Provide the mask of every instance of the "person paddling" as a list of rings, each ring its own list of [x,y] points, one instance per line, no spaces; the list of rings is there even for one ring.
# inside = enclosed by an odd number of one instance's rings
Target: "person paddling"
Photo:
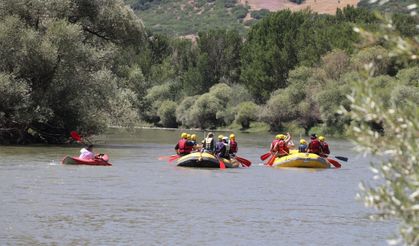
[[[319,136],[319,140],[322,147],[323,152],[322,155],[323,157],[327,157],[330,153],[329,145],[328,144],[325,140],[325,137],[323,136]]]
[[[295,146],[293,140],[292,142],[292,138],[289,132],[287,132],[285,139],[286,140],[284,140],[288,148],[293,149]]]
[[[235,157],[237,152],[238,152],[238,142],[237,144],[235,136],[234,134],[230,134],[230,138],[229,145],[230,149],[229,150],[229,154],[234,157]]]
[[[218,157],[224,158],[226,153],[226,145],[224,139],[223,141],[224,136],[223,135],[219,135],[218,138],[218,142],[216,144],[215,151],[215,155]]]
[[[193,145],[193,150],[198,151],[199,149],[199,147],[197,143],[197,138],[196,134],[192,134],[191,137],[190,143],[191,141]]]
[[[282,157],[288,155],[289,153],[288,143],[290,139],[290,135],[288,138],[284,135],[282,134],[279,135],[279,140],[277,141],[277,145],[274,150],[276,151],[278,157]]]
[[[94,158],[96,157],[93,151],[93,145],[91,144],[85,147],[80,150],[80,154],[79,158],[82,159],[88,160],[92,159],[96,159]]]
[[[186,138],[188,138],[188,134],[186,133],[182,133],[181,136],[181,138],[176,145],[175,148],[176,153],[182,156],[186,155],[191,153],[193,148],[193,143]]]
[[[308,151],[307,150],[308,146],[306,141],[305,139],[301,139],[300,141],[299,150],[300,153],[304,153]]]
[[[276,153],[275,149],[277,148],[277,144],[280,139],[280,134],[279,134],[277,135],[276,135],[270,146],[270,151],[272,155]]]
[[[202,152],[206,152],[213,153],[215,152],[215,143],[214,134],[211,132],[209,132],[207,136],[202,142],[203,146],[202,148]]]
[[[317,138],[316,134],[312,134],[310,138],[311,140],[308,146],[308,150],[306,151],[309,153],[313,153],[318,155],[322,155],[323,154],[323,150],[322,146],[320,142]]]

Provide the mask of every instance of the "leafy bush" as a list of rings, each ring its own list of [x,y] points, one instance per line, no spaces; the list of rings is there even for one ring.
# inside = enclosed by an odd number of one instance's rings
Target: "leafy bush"
[[[178,105],[176,102],[167,100],[161,103],[160,106],[157,111],[157,115],[159,116],[160,120],[160,124],[165,127],[173,127],[171,128],[177,127],[176,116],[176,108]]]
[[[269,15],[270,11],[267,9],[260,9],[262,10],[251,11],[251,17],[258,20],[259,19],[261,19]]]
[[[241,125],[242,129],[248,129],[250,126],[251,122],[256,121],[258,118],[259,106],[257,105],[253,102],[247,101],[248,102],[243,102],[237,105],[236,110],[235,117],[235,121],[236,123]]]

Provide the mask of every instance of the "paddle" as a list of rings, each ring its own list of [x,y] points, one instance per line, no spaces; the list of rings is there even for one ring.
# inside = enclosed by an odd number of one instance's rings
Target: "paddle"
[[[170,158],[168,160],[168,162],[172,162],[176,160],[182,156],[179,155],[174,155],[170,156]]]
[[[273,155],[272,156],[266,164],[267,165],[272,166],[277,156],[276,157],[277,153],[277,152]]]
[[[338,156],[334,156],[335,158],[346,162],[348,161],[348,157]]]
[[[216,155],[214,155],[219,162],[220,168],[221,169],[225,169],[226,168],[225,164],[222,160],[222,158],[220,158]]]
[[[70,134],[72,138],[78,142],[81,142],[81,138],[79,134],[75,131],[71,131]]]
[[[80,143],[80,142],[83,143],[83,141],[80,135],[75,131],[71,131],[70,134],[73,139]],[[93,144],[87,139],[86,139],[89,144]]]
[[[237,156],[234,158],[243,165],[247,167],[250,167],[251,166],[251,162],[248,160],[244,158]]]
[[[170,156],[161,156],[157,159],[160,160],[168,160],[169,161],[171,159],[176,157],[178,155],[172,155]]]
[[[332,164],[335,168],[341,168],[341,164],[337,161],[329,158],[327,158],[327,161]]]
[[[268,159],[271,154],[271,152],[268,152],[260,156],[260,159],[263,161],[267,159],[267,157]]]

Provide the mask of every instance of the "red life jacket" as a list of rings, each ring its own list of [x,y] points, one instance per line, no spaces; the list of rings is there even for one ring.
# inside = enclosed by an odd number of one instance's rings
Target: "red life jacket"
[[[308,149],[309,149],[309,153],[314,153],[319,155],[323,153],[322,145],[321,144],[317,139],[313,139],[309,144]]]
[[[322,144],[321,142],[323,153],[329,155],[330,153],[329,147],[327,143],[325,142],[323,142]]]
[[[238,150],[238,146],[236,141],[232,140],[230,140],[230,153],[237,153]]]
[[[183,138],[178,141],[178,145],[179,149],[178,149],[180,154],[186,154],[191,153],[189,152],[191,151],[187,152],[188,151],[187,140]]]
[[[194,146],[192,145],[190,141],[186,141],[185,144],[185,152],[186,154],[190,154],[192,151]],[[187,144],[189,143],[190,145]]]
[[[273,152],[277,152],[278,150],[278,144],[279,140],[275,139],[276,140],[273,140],[270,147],[270,151]]]
[[[284,140],[280,140],[278,143],[278,152],[279,156],[284,156],[289,154],[289,149],[286,142]]]

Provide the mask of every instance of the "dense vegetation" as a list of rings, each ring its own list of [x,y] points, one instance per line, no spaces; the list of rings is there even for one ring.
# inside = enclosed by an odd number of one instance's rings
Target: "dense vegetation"
[[[381,25],[374,32],[360,28],[355,29],[360,33],[363,44],[369,47],[379,44],[386,48],[382,54],[388,54],[396,64],[416,64],[413,68],[400,70],[395,77],[383,76],[376,76],[377,71],[382,71],[383,62],[379,61],[389,59],[375,54],[376,60],[366,65],[360,77],[352,79],[352,90],[348,98],[350,102],[349,110],[341,110],[341,113],[351,119],[348,133],[357,144],[358,150],[380,156],[381,163],[373,163],[372,171],[375,181],[371,183],[367,182],[361,184],[361,192],[357,197],[363,200],[365,205],[376,208],[378,212],[370,217],[377,220],[392,219],[399,223],[398,233],[392,239],[387,242],[391,245],[419,245],[419,174],[418,170],[419,148],[419,119],[418,102],[419,73],[417,63],[419,51],[419,37],[404,37],[393,27],[394,19],[383,19]],[[410,12],[414,17],[417,10],[417,5],[410,8]]]
[[[137,17],[119,1],[64,0],[60,1],[45,1],[41,0],[21,1],[1,1],[0,12],[0,90],[0,141],[4,143],[47,142],[60,142],[65,141],[69,129],[83,129],[87,131],[96,132],[116,120],[123,122],[126,115],[136,114],[132,107],[136,99],[132,90],[121,85],[130,80],[118,71],[129,65],[125,60],[123,65],[114,62],[124,53],[124,49],[131,49],[135,52],[140,52],[147,43],[143,25]]]
[[[367,0],[360,0],[359,4],[358,2],[358,7],[362,8],[366,8],[370,10],[375,10],[394,13],[409,13],[409,9],[407,8],[408,6],[413,4],[417,4],[417,0],[400,0],[386,1],[380,0],[372,2],[373,1]]]
[[[2,48],[0,62],[0,139],[2,143],[64,142],[70,130],[78,130],[85,134],[98,133],[108,125],[129,126],[148,124],[167,127],[190,127],[213,128],[237,125],[244,129],[251,127],[253,121],[263,122],[272,130],[288,129],[307,133],[312,129],[331,134],[342,134],[350,120],[336,113],[340,106],[348,107],[346,95],[351,91],[351,80],[358,77],[365,63],[373,62],[378,65],[373,75],[382,96],[390,102],[417,98],[418,85],[410,81],[417,79],[417,68],[410,63],[399,64],[386,54],[386,47],[378,43],[373,47],[362,49],[355,45],[359,40],[358,34],[353,31],[352,25],[374,30],[377,26],[377,18],[366,10],[349,7],[337,11],[336,16],[321,15],[307,11],[299,12],[282,11],[270,14],[252,27],[244,39],[238,31],[220,29],[198,32],[196,43],[146,31],[141,22],[121,1],[62,0],[59,4],[38,0],[2,1],[0,11],[0,41]],[[418,35],[414,17],[398,15],[395,27],[406,37]]]
[[[183,35],[194,35],[201,31],[208,31],[215,28],[225,28],[237,30],[244,35],[246,26],[250,25],[255,22],[251,20],[245,21],[244,20],[250,10],[250,6],[240,4],[235,0],[198,0],[194,1],[184,0],[171,1],[159,0],[125,0],[136,12],[142,19],[147,27],[155,33],[178,36]]]

